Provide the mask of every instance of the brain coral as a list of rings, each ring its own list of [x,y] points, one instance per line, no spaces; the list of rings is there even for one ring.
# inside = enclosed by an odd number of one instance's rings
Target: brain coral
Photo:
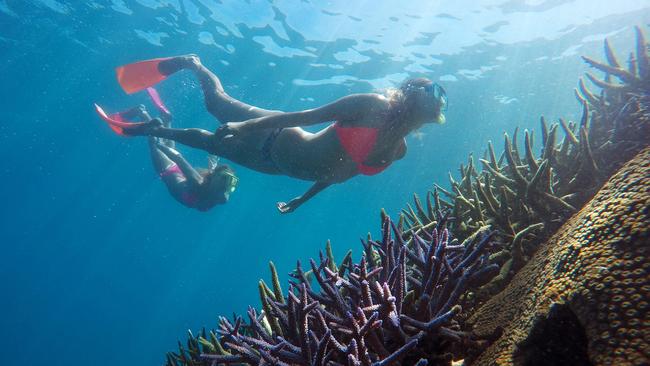
[[[485,336],[502,334],[484,351],[465,360],[468,365],[556,365],[560,364],[581,365],[650,365],[650,262],[648,258],[650,247],[650,148],[646,148],[619,170],[586,206],[562,226],[560,230],[541,246],[529,263],[516,275],[508,287],[477,310],[469,320],[477,334]]]

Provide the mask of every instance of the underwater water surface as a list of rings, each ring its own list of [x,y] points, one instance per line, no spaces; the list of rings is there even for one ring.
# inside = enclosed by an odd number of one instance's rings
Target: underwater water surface
[[[395,1],[185,0],[79,1],[45,0],[22,1],[0,0],[0,153],[4,159],[0,171],[2,205],[0,209],[0,353],[3,365],[159,365],[187,330],[215,325],[217,316],[244,312],[249,304],[259,306],[257,281],[268,276],[268,260],[274,261],[283,279],[299,259],[306,262],[330,240],[338,257],[353,247],[358,258],[359,239],[378,229],[380,208],[396,215],[415,193],[424,193],[435,182],[447,182],[450,171],[455,173],[470,151],[481,157],[486,140],[499,141],[516,126],[538,129],[539,117],[579,119],[581,110],[571,91],[586,68],[579,55],[601,55],[603,38],[608,37],[614,48],[625,50],[633,41],[631,27],[650,23],[650,1],[523,0],[459,1]],[[228,203],[205,213],[183,207],[172,199],[154,172],[145,139],[116,137],[94,113],[93,102],[118,111],[148,101],[145,94],[125,95],[115,80],[114,67],[141,59],[195,53],[222,79],[226,91],[236,98],[264,108],[291,111],[317,107],[351,93],[379,92],[411,76],[426,76],[444,86],[450,99],[445,125],[427,125],[408,137],[408,155],[377,176],[360,176],[331,187],[290,215],[280,215],[274,205],[303,193],[311,183],[280,176],[267,176],[233,164],[241,182]],[[157,86],[173,115],[175,126],[214,129],[219,123],[205,110],[199,84],[190,73],[182,71]],[[193,163],[205,165],[205,152],[178,147]]]

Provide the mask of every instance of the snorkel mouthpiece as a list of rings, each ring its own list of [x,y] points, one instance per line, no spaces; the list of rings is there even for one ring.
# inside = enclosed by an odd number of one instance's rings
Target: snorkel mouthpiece
[[[446,92],[438,83],[433,83],[425,87],[426,92],[431,94],[437,102],[440,107],[440,112],[445,112],[447,109],[447,105],[448,101],[447,97]]]
[[[430,94],[436,101],[439,107],[439,114],[437,118],[433,121],[438,124],[444,124],[446,120],[444,114],[447,110],[448,99],[445,91],[438,83],[433,83],[425,87],[425,91]]]

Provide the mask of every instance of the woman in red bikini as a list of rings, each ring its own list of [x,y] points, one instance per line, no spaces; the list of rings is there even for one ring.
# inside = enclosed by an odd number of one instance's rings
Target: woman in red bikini
[[[244,103],[226,94],[218,77],[205,67],[195,55],[175,57],[143,61],[117,68],[118,80],[127,93],[132,93],[150,86],[183,69],[191,70],[199,79],[204,95],[207,110],[221,122],[222,126],[214,133],[200,129],[175,129],[166,127],[157,119],[125,128],[124,133],[130,135],[145,135],[168,139],[218,155],[255,170],[269,174],[280,174],[315,182],[306,193],[285,203],[280,201],[277,206],[281,213],[291,212],[331,184],[343,182],[358,174],[373,175],[382,171],[394,161],[402,158],[406,152],[405,135],[429,122],[441,124],[445,121],[443,113],[447,104],[445,92],[440,86],[425,78],[408,79],[399,88],[385,95],[371,93],[349,95],[329,104],[313,109],[296,112],[284,112],[262,109]],[[311,133],[299,128],[329,121],[335,122],[315,133]]]
[[[176,150],[174,141],[150,136],[148,140],[151,159],[155,170],[166,186],[171,196],[187,207],[196,209],[200,211],[207,211],[218,204],[225,204],[228,200],[231,193],[235,190],[238,179],[231,168],[226,165],[217,165],[216,157],[208,156],[208,168],[195,168]],[[98,106],[96,106],[98,113],[113,123],[111,127],[119,134],[124,134],[124,130],[136,125],[146,123],[152,119],[144,106],[141,105],[126,111],[108,115]],[[152,88],[146,88],[154,104],[161,114],[162,123],[165,128],[171,128],[171,114],[162,102],[156,90]],[[129,122],[131,121],[144,121],[142,122]]]

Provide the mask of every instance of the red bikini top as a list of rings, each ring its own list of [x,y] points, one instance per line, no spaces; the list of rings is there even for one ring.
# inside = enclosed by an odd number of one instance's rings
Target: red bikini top
[[[390,162],[382,166],[369,166],[364,163],[368,156],[372,152],[377,140],[378,129],[371,127],[342,127],[337,121],[333,126],[343,148],[349,156],[356,164],[358,172],[364,175],[374,175],[379,173],[389,166]]]

